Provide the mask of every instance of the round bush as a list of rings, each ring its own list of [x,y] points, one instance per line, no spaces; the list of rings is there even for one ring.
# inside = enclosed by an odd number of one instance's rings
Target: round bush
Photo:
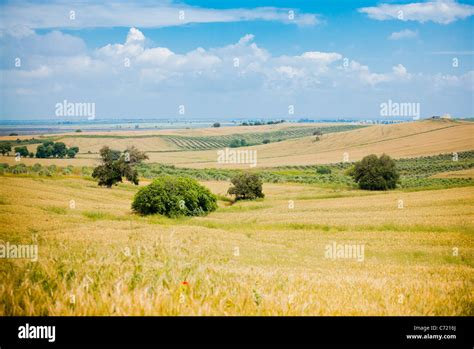
[[[265,194],[262,192],[262,181],[257,174],[249,173],[242,173],[237,175],[230,180],[234,187],[228,188],[228,194],[235,195],[236,200],[247,199],[253,200],[259,198],[264,198]]]
[[[158,213],[169,217],[186,216],[196,216],[205,215],[213,211],[217,208],[217,201],[216,196],[203,186],[193,179],[184,177],[178,177],[164,176],[156,179],[149,185],[140,189],[136,194],[132,205],[132,209],[139,214],[146,215]]]
[[[360,189],[371,190],[387,190],[396,188],[400,176],[396,167],[396,163],[388,155],[384,154],[378,158],[374,153],[365,157],[360,161],[355,163],[354,167],[349,172],[358,184]]]
[[[331,174],[331,168],[330,168],[326,166],[318,166],[316,170],[317,174]]]

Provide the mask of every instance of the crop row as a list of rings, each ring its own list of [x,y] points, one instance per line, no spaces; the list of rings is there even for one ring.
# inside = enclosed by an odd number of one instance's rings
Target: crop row
[[[218,136],[170,136],[166,135],[161,137],[173,143],[181,149],[188,150],[201,150],[221,148],[231,146],[232,141],[239,140],[244,140],[243,144],[248,145],[256,145],[264,143],[284,141],[282,140],[305,137],[313,135],[315,131],[320,131],[324,134],[347,131],[363,127],[366,126],[356,125],[336,125],[338,126],[316,127],[289,127],[282,130],[254,133],[246,133]]]

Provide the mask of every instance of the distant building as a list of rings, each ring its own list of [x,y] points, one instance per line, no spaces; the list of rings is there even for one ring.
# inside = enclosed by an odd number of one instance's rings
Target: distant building
[[[445,114],[441,116],[432,116],[428,119],[452,119],[451,115],[448,113]]]

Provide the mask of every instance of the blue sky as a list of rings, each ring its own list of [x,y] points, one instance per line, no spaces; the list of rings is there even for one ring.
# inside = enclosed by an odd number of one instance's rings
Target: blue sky
[[[473,45],[474,6],[472,1],[439,0],[414,2],[406,1],[195,1],[96,2],[84,1],[79,2],[53,1],[44,2],[0,1],[1,96],[0,115],[3,119],[59,118],[54,107],[65,100],[75,103],[95,103],[97,118],[175,118],[179,119],[280,118],[388,118],[380,115],[381,105],[389,100],[398,103],[419,103],[422,117],[447,113],[461,117],[473,117],[474,68]],[[393,115],[394,119],[409,118],[409,115]],[[294,114],[288,114],[289,106],[293,106]],[[85,116],[77,115],[70,118],[79,120]]]

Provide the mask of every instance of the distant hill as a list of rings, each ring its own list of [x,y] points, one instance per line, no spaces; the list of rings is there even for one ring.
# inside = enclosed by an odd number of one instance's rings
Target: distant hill
[[[344,153],[348,153],[349,161],[358,160],[371,153],[379,154],[386,153],[395,158],[413,157],[452,152],[459,152],[474,149],[474,124],[462,121],[442,120],[427,120],[415,122],[387,125],[376,125],[349,131],[323,135],[317,142],[314,136],[286,140],[281,142],[249,147],[258,151],[258,167],[268,167],[290,165],[304,165],[343,162]],[[219,166],[216,162],[216,150],[211,151],[168,153],[158,153],[150,155],[150,161],[174,164],[180,166],[201,168],[210,167],[233,167],[230,165]],[[236,165],[234,167],[246,167]]]

